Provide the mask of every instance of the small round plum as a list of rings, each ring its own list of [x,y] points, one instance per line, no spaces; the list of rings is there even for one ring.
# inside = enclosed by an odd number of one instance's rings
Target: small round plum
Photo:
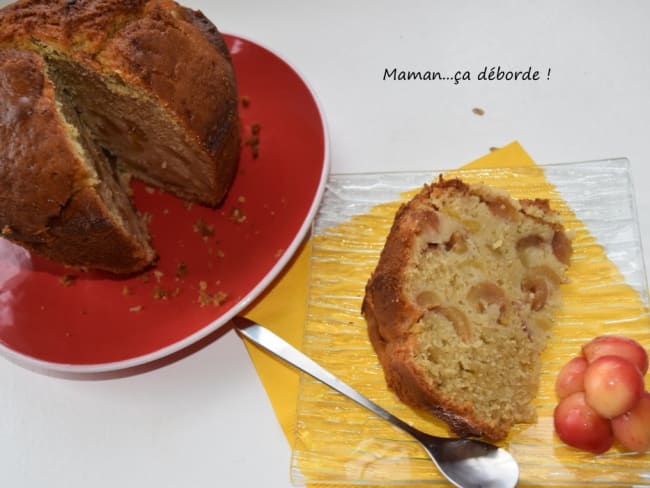
[[[615,438],[617,439],[624,448],[630,451],[643,452],[650,450],[650,393],[644,392],[640,400],[632,410],[612,419],[611,423]]]
[[[560,439],[565,443],[573,447],[596,454],[604,453],[612,446],[614,439],[610,421],[602,417],[586,403],[584,392],[576,392],[561,400],[554,410],[554,427]]]
[[[628,337],[610,335],[598,336],[582,347],[582,353],[589,363],[593,362],[600,357],[610,355],[619,356],[624,358],[636,365],[643,376],[648,372],[648,355],[645,349],[636,341]]]
[[[584,377],[584,387],[586,403],[601,416],[611,419],[632,409],[640,399],[644,389],[643,377],[635,365],[620,356],[603,356],[588,365]]]
[[[558,374],[555,385],[555,389],[558,400],[561,400],[573,393],[580,391],[584,391],[584,375],[588,365],[587,361],[583,356],[573,358],[565,364]]]

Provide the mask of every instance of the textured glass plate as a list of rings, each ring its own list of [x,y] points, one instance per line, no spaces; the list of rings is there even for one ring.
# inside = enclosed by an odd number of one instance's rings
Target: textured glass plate
[[[457,175],[467,181],[481,181],[510,192],[516,198],[549,198],[575,236],[569,284],[563,286],[564,303],[543,358],[541,385],[535,403],[538,415],[537,423],[514,426],[509,437],[501,443],[519,460],[522,484],[567,485],[650,486],[650,455],[625,453],[616,447],[599,457],[572,449],[560,442],[553,430],[552,413],[555,405],[554,380],[563,363],[578,353],[581,344],[604,332],[632,336],[650,349],[650,321],[647,305],[647,286],[628,161],[614,160],[501,169],[449,171],[446,175]],[[311,282],[303,348],[305,352],[358,390],[408,422],[432,434],[449,435],[445,425],[425,413],[416,411],[400,403],[385,385],[383,373],[369,343],[360,309],[366,281],[374,268],[399,203],[407,199],[425,183],[437,178],[437,172],[351,175],[331,175],[321,208],[314,225]],[[422,449],[407,435],[311,378],[303,376],[300,384],[295,446],[292,461],[293,483],[396,485],[419,484],[445,484]]]

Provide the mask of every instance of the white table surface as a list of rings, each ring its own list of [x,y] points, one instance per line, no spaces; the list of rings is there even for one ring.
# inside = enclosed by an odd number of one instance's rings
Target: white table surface
[[[646,261],[650,242],[650,194],[645,187],[650,178],[650,1],[607,1],[488,2],[450,1],[229,1],[188,0],[186,5],[201,9],[224,32],[234,33],[262,43],[292,63],[314,88],[324,109],[330,132],[332,173],[455,168],[484,154],[492,147],[518,140],[536,161],[547,163],[626,157],[632,162]],[[289,488],[290,450],[241,341],[231,333],[180,362],[136,377],[92,382],[63,380],[34,374],[0,358],[0,485],[8,487],[248,487]],[[385,67],[410,70],[471,71],[473,79],[463,83],[382,81]],[[475,77],[482,68],[498,65],[512,69],[540,69],[542,80],[535,82],[479,82]],[[474,106],[486,110],[483,117],[471,113]]]

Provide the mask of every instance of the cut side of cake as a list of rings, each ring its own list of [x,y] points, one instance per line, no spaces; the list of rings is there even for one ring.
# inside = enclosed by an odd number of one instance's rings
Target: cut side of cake
[[[0,227],[3,237],[67,266],[126,274],[139,272],[157,260],[145,223],[131,202],[128,180],[132,176],[152,186],[190,201],[214,207],[224,200],[236,173],[240,147],[237,89],[230,54],[216,27],[201,14],[169,0],[91,0],[84,2],[22,0],[0,10],[0,101],[4,111],[0,135],[0,183],[6,190],[0,196]]]
[[[399,209],[375,269],[367,285],[362,310],[368,325],[369,337],[382,365],[388,385],[405,403],[431,412],[446,422],[454,433],[461,436],[481,436],[494,440],[505,438],[513,424],[535,421],[535,410],[532,402],[537,393],[540,370],[540,355],[545,347],[555,312],[561,304],[560,285],[565,281],[572,248],[559,215],[551,209],[547,200],[514,200],[507,193],[479,184],[469,185],[458,179],[441,179],[424,187],[421,192]]]
[[[0,171],[0,179],[5,189],[0,197],[3,236],[49,258],[77,267],[96,267],[113,272],[141,270],[155,260],[156,254],[150,244],[146,226],[136,213],[125,190],[107,157],[92,140],[79,120],[79,115],[70,104],[62,103],[48,74],[47,66],[42,57],[31,51],[0,49],[0,95],[5,105],[4,122],[0,128],[0,140],[6,143]]]

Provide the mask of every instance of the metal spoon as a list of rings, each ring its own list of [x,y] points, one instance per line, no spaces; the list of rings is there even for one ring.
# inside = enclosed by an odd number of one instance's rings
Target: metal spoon
[[[441,473],[454,485],[463,488],[503,488],[516,486],[519,475],[519,468],[513,457],[504,449],[478,440],[442,438],[423,433],[396,417],[362,395],[266,328],[244,317],[234,317],[232,321],[239,334],[264,349],[327,385],[378,415],[409,434],[423,446]]]

